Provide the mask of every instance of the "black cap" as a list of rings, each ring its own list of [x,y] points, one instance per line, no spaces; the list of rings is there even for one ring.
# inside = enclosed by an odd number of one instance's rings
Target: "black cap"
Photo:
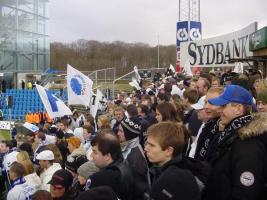
[[[72,185],[73,179],[72,174],[68,171],[64,169],[61,169],[57,171],[53,174],[52,179],[47,183],[50,184],[57,188],[63,188],[67,189]]]

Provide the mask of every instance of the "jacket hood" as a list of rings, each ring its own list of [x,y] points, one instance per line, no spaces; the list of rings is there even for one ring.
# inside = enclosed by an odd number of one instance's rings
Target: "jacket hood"
[[[74,150],[69,156],[74,157],[80,155],[86,155],[86,153],[83,147],[83,145],[80,145],[80,147]]]
[[[250,123],[243,127],[238,130],[239,137],[242,139],[245,139],[254,137],[263,135],[266,131],[267,133],[267,113],[254,113],[256,114],[252,114],[253,118],[253,119]]]

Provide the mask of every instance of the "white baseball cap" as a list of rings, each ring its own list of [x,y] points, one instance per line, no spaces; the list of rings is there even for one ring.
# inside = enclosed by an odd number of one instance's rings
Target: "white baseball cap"
[[[41,151],[36,157],[37,160],[54,160],[54,155],[52,151],[50,150],[43,150],[45,151]]]
[[[199,110],[203,109],[205,104],[205,100],[206,96],[202,96],[198,101],[197,103],[192,105],[191,107],[195,109],[195,110]]]

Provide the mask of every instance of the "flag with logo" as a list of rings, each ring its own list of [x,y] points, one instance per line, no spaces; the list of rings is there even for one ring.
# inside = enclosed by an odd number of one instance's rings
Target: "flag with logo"
[[[90,104],[90,99],[92,94],[92,90],[93,82],[90,78],[74,68],[70,65],[68,63],[67,68],[67,81],[68,101],[68,105],[80,105],[89,106]]]
[[[49,91],[44,89],[42,86],[36,84],[36,87],[40,97],[42,101],[47,112],[51,118],[61,117],[65,115],[72,115],[72,113],[70,109],[65,105],[63,101],[59,99]]]

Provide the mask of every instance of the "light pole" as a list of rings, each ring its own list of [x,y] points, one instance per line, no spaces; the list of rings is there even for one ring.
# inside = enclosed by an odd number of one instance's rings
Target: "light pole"
[[[157,35],[158,47],[158,71],[159,69],[159,34]]]

